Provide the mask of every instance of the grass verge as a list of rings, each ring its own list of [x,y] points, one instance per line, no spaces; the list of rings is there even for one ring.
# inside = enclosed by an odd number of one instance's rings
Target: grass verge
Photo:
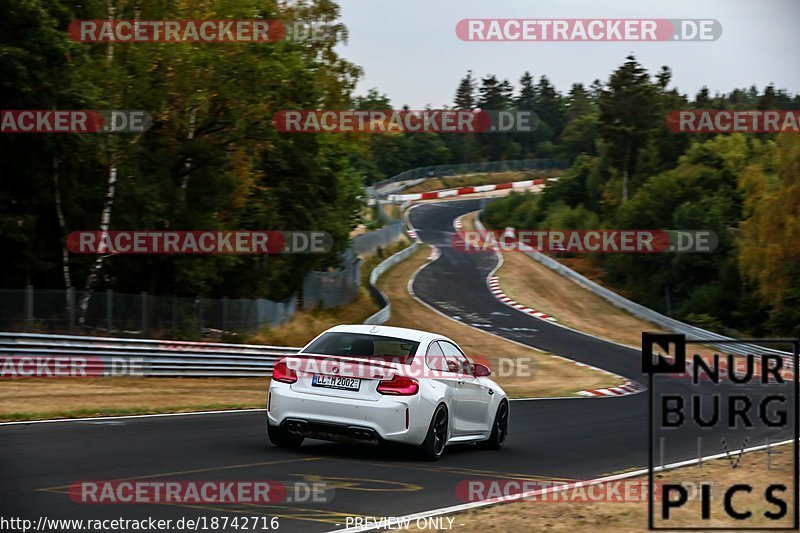
[[[791,527],[791,490],[775,494],[786,502],[789,511],[783,520],[769,520],[764,515],[765,511],[777,512],[776,506],[765,501],[763,496],[766,487],[772,484],[783,484],[788,488],[792,487],[791,450],[783,445],[782,455],[775,447],[769,460],[765,450],[742,455],[738,467],[732,468],[731,460],[738,458],[738,453],[731,453],[731,459],[725,458],[706,462],[701,466],[685,467],[656,475],[656,482],[683,483],[689,488],[689,500],[684,507],[671,511],[669,522],[660,521],[660,502],[656,501],[656,527],[710,527],[738,529],[744,526],[756,528]],[[454,515],[453,528],[461,533],[496,531],[540,531],[569,532],[581,530],[619,532],[647,531],[647,518],[648,508],[646,494],[637,490],[638,501],[597,501],[587,496],[588,490],[583,495],[576,491],[563,493],[562,497],[533,497],[525,501],[472,510]],[[736,483],[746,483],[752,487],[752,494],[739,493],[732,499],[737,510],[752,512],[752,517],[745,522],[733,520],[726,515],[723,508],[724,491]],[[711,519],[700,522],[700,496],[692,497],[693,487],[697,488],[703,483],[712,483]],[[646,487],[647,477],[643,476],[624,480],[633,487]],[[773,469],[768,469],[768,459]]]
[[[264,408],[269,378],[153,378],[119,377],[95,377],[91,378],[40,378],[3,380],[0,389],[0,421],[10,421],[61,418],[82,418],[87,417],[252,408]]]

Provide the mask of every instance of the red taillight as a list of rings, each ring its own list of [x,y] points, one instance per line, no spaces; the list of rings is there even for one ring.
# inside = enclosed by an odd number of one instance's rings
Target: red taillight
[[[279,382],[286,383],[294,383],[298,380],[295,370],[288,368],[285,360],[281,360],[274,365],[273,370],[272,379]]]
[[[377,387],[377,391],[382,394],[393,395],[413,395],[417,393],[419,389],[418,382],[411,378],[404,376],[396,376],[389,380],[381,380]]]

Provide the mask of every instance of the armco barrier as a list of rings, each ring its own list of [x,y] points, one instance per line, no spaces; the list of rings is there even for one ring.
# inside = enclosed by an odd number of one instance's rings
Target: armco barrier
[[[367,318],[363,324],[382,324],[388,321],[391,315],[391,304],[386,296],[377,286],[377,282],[381,275],[393,266],[407,258],[415,252],[418,247],[418,243],[414,242],[408,247],[394,254],[382,262],[372,270],[369,280],[369,289],[375,299],[382,307],[379,311]]]
[[[732,340],[731,338],[688,324],[664,315],[628,299],[596,283],[552,258],[538,251],[532,250],[523,252],[541,264],[605,299],[617,307],[622,309],[637,317],[662,327],[669,331],[684,334],[688,340],[716,340],[721,341]],[[783,356],[787,363],[791,362],[791,353],[755,345],[737,344],[715,344],[711,342],[707,344],[727,353],[732,353],[742,355],[749,353],[769,353]],[[475,227],[480,231],[486,231],[478,215],[475,219]]]
[[[564,169],[568,167],[567,161],[555,159],[528,159],[524,160],[512,160],[466,163],[438,165],[410,169],[385,180],[372,184],[372,191],[379,196],[383,196],[394,193],[424,181],[428,179],[461,174],[496,172],[559,169]],[[400,185],[392,187],[396,182],[405,182]]]
[[[354,238],[353,239],[351,248],[355,254],[370,253],[375,252],[378,248],[390,245],[396,241],[404,235],[404,223],[400,220],[394,220],[387,225],[379,229],[365,233]],[[378,213],[385,213],[382,209]]]
[[[488,192],[500,190],[525,189],[531,188],[535,186],[544,186],[546,182],[544,179],[534,179],[506,183],[469,186],[418,193],[406,194],[391,194],[387,197],[389,201],[396,202],[402,202],[433,199]],[[549,178],[555,180],[558,178]]]
[[[45,356],[78,357],[91,357],[94,361],[101,360],[107,370],[120,367],[125,368],[127,363],[135,363],[134,375],[161,377],[264,377],[270,375],[275,362],[284,356],[297,353],[300,348],[271,346],[141,339],[130,339],[61,335],[50,335],[0,332],[0,357],[20,356],[39,357]]]

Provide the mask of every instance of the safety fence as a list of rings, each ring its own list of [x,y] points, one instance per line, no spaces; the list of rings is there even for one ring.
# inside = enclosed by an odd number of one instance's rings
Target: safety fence
[[[89,376],[181,377],[262,377],[271,374],[274,363],[282,357],[297,353],[300,348],[258,345],[131,339],[82,336],[33,334],[0,332],[0,358],[15,362],[2,365],[3,376],[8,377],[12,374],[7,369],[14,368],[23,373],[30,369],[54,368],[53,363],[48,363],[47,358],[73,362],[78,361],[84,363],[80,367]],[[31,363],[24,364],[26,359]]]
[[[274,327],[286,323],[299,309],[310,309],[320,306],[328,308],[348,303],[358,292],[360,287],[360,259],[351,256],[340,269],[322,272],[309,272],[304,278],[301,291],[282,301],[274,301],[269,299],[182,297],[172,295],[126,294],[110,290],[89,292],[72,288],[64,290],[41,289],[30,286],[23,289],[0,289],[0,329],[8,331],[120,336],[193,339],[220,338],[226,334],[252,333],[267,325]]]
[[[375,252],[378,248],[382,248],[390,245],[396,241],[404,235],[404,226],[403,222],[399,220],[389,222],[389,224],[377,230],[362,234],[353,239],[352,249],[354,253],[359,254],[370,253]],[[380,213],[386,213],[382,210],[379,210]]]
[[[302,288],[303,303],[302,307],[306,310],[318,307],[329,308],[341,306],[352,300],[358,293],[360,286],[360,260],[355,260],[349,268],[344,268],[333,271],[321,272],[313,271],[308,273],[304,278]]]

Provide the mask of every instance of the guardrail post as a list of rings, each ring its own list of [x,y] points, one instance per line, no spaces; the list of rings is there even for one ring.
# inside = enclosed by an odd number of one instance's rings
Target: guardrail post
[[[171,329],[173,336],[175,336],[177,327],[177,298],[173,293],[172,298],[171,324]]]
[[[228,310],[228,301],[226,297],[222,297],[222,333],[224,334],[227,328]]]
[[[665,306],[666,314],[669,315],[671,314],[671,304],[670,291],[669,286],[665,286],[664,288],[664,292]]]
[[[75,321],[76,317],[75,308],[75,288],[70,286],[67,290],[66,299],[68,318],[68,330],[70,334],[75,334]]]
[[[198,306],[197,312],[198,332],[201,339],[202,339],[204,330],[203,323],[204,320],[203,315],[203,297],[200,295],[198,295],[197,300],[197,308]]]
[[[34,313],[33,309],[34,305],[34,291],[32,285],[27,285],[25,289],[24,303],[25,327],[26,332],[32,329],[34,317]]]
[[[148,325],[147,302],[147,293],[142,291],[141,296],[141,302],[142,324],[142,335],[146,338],[148,334]]]
[[[106,289],[106,315],[107,331],[109,335],[112,334],[113,328],[113,289]]]

